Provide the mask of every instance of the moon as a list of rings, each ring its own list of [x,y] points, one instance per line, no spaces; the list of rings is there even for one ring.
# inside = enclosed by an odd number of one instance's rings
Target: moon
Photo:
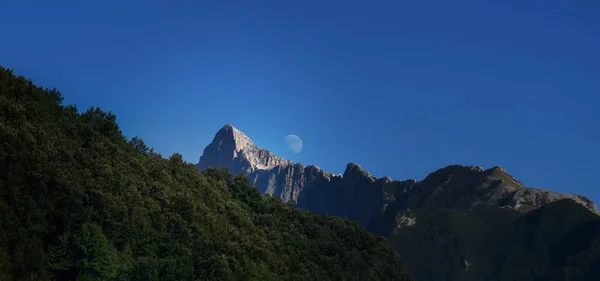
[[[297,154],[300,153],[303,147],[303,143],[301,139],[296,135],[290,134],[285,137],[285,140],[287,147],[291,149],[293,153]]]

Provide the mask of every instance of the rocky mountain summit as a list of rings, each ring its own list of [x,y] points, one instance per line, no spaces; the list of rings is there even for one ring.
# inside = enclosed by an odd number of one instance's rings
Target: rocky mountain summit
[[[203,154],[198,164],[198,168],[202,170],[209,167],[225,167],[234,173],[240,173],[248,174],[260,170],[268,170],[278,166],[286,166],[293,163],[288,160],[279,157],[267,150],[259,148],[253,144],[252,140],[243,133],[231,125],[228,124],[218,131],[213,140],[204,150]]]
[[[451,165],[434,171],[420,181],[412,180],[395,181],[389,177],[377,178],[355,163],[348,163],[343,174],[333,175],[313,165],[306,166],[279,157],[265,149],[259,148],[243,133],[229,124],[218,131],[213,140],[204,150],[197,168],[224,167],[235,173],[243,173],[263,193],[278,197],[299,207],[315,212],[344,217],[358,222],[371,232],[388,238],[417,280],[439,281],[462,280],[600,280],[600,212],[594,203],[586,197],[526,187],[501,167],[484,168],[471,166]]]

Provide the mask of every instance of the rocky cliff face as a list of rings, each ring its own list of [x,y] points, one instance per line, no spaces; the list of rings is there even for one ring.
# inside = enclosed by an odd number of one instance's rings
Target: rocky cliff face
[[[582,196],[565,194],[539,189],[527,188],[511,176],[502,167],[494,167],[486,170],[480,167],[453,165],[437,170],[420,181],[411,180],[395,181],[388,177],[377,179],[358,165],[353,163],[348,164],[343,175],[332,175],[315,166],[305,166],[279,157],[265,149],[259,148],[243,133],[230,125],[225,125],[215,136],[211,144],[206,147],[198,164],[199,170],[211,167],[226,167],[233,173],[243,173],[264,193],[279,197],[296,205],[316,212],[345,217],[358,221],[365,226],[387,232],[404,212],[428,206],[434,206],[467,211],[478,208],[489,207],[509,208],[525,213],[561,199],[569,198],[584,206],[596,214],[600,213],[592,201]]]
[[[243,173],[247,175],[251,183],[257,186],[262,193],[279,197],[300,207],[321,213],[340,216],[359,221],[362,225],[367,225],[373,216],[380,211],[383,201],[383,180],[377,181],[374,177],[359,166],[353,163],[348,164],[344,173],[340,175],[332,175],[313,165],[307,166],[278,157],[266,149],[259,148],[243,133],[234,127],[228,124],[218,131],[213,140],[205,149],[197,165],[200,170],[210,167],[220,168],[225,167],[234,173]]]
[[[250,139],[245,134],[229,124],[228,124],[218,131],[213,140],[205,149],[197,165],[200,170],[210,167],[226,167],[233,173],[240,173],[248,174],[256,171],[272,169],[277,166],[285,166],[293,163],[288,160],[279,157],[267,150],[256,147]]]

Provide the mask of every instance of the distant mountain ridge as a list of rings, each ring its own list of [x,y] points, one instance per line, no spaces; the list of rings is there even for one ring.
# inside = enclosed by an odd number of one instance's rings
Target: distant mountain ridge
[[[500,167],[485,169],[473,166],[452,165],[438,169],[419,181],[413,180],[394,181],[389,177],[376,178],[356,163],[348,163],[342,175],[333,175],[313,165],[307,166],[278,157],[268,150],[256,147],[246,135],[230,125],[225,125],[206,148],[197,166],[201,170],[210,167],[225,167],[235,173],[243,173],[260,191],[293,203],[297,207],[359,221],[370,232],[387,237],[417,280],[436,281],[459,281],[478,280],[495,281],[518,280],[553,281],[565,280],[594,281],[600,280],[600,219],[598,207],[585,196],[558,193],[553,191],[526,187]]]
[[[305,166],[280,157],[265,149],[257,147],[248,136],[228,123],[217,132],[212,142],[205,148],[197,166],[201,170],[211,167],[225,167],[234,173],[242,173],[247,175],[251,183],[256,185],[263,193],[281,197],[285,201],[290,201],[300,207],[331,214],[344,215],[350,219],[356,219],[366,226],[370,225],[370,219],[385,206],[395,201],[396,197],[421,197],[423,202],[411,202],[412,209],[431,202],[440,203],[440,195],[450,193],[460,197],[447,203],[445,207],[459,207],[466,210],[479,207],[508,207],[521,212],[529,212],[549,203],[562,199],[569,198],[584,206],[596,214],[600,214],[596,205],[589,199],[580,195],[565,194],[552,191],[525,187],[501,167],[494,167],[486,170],[480,167],[453,165],[442,168],[430,174],[422,181],[409,180],[395,181],[388,177],[377,179],[356,163],[349,163],[342,175],[332,175],[314,165]],[[323,204],[329,200],[340,203],[341,198],[347,200],[341,204],[364,208],[355,216],[348,216],[348,211],[343,205],[336,208],[319,207],[314,203]],[[467,184],[469,190],[461,190],[462,194],[456,194],[456,190],[447,191],[447,187],[454,184]],[[461,177],[462,182],[456,180],[457,176]],[[352,190],[357,194],[347,194]]]

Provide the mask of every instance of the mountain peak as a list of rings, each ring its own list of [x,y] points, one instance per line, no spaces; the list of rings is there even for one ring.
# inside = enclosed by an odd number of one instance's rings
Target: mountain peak
[[[524,185],[518,180],[508,173],[503,167],[499,166],[495,166],[483,172],[489,175],[490,175],[504,180],[510,182],[516,186],[524,187]]]
[[[241,131],[235,128],[232,124],[227,124],[218,131],[213,140],[213,143],[218,141],[221,142],[225,140],[233,140],[234,147],[235,151],[240,151],[249,146],[254,146],[252,140]]]
[[[352,162],[347,164],[346,168],[343,175],[344,178],[367,178],[372,181],[374,181],[375,177],[365,170],[359,165],[355,163]]]
[[[258,148],[247,135],[230,124],[227,124],[218,131],[210,144],[205,148],[198,164],[197,165],[200,170],[210,167],[215,167],[219,168],[223,166],[229,168],[230,172],[235,173],[242,172],[246,174],[258,170],[267,170],[279,165],[283,166],[293,164],[291,161],[278,157],[266,149]]]

